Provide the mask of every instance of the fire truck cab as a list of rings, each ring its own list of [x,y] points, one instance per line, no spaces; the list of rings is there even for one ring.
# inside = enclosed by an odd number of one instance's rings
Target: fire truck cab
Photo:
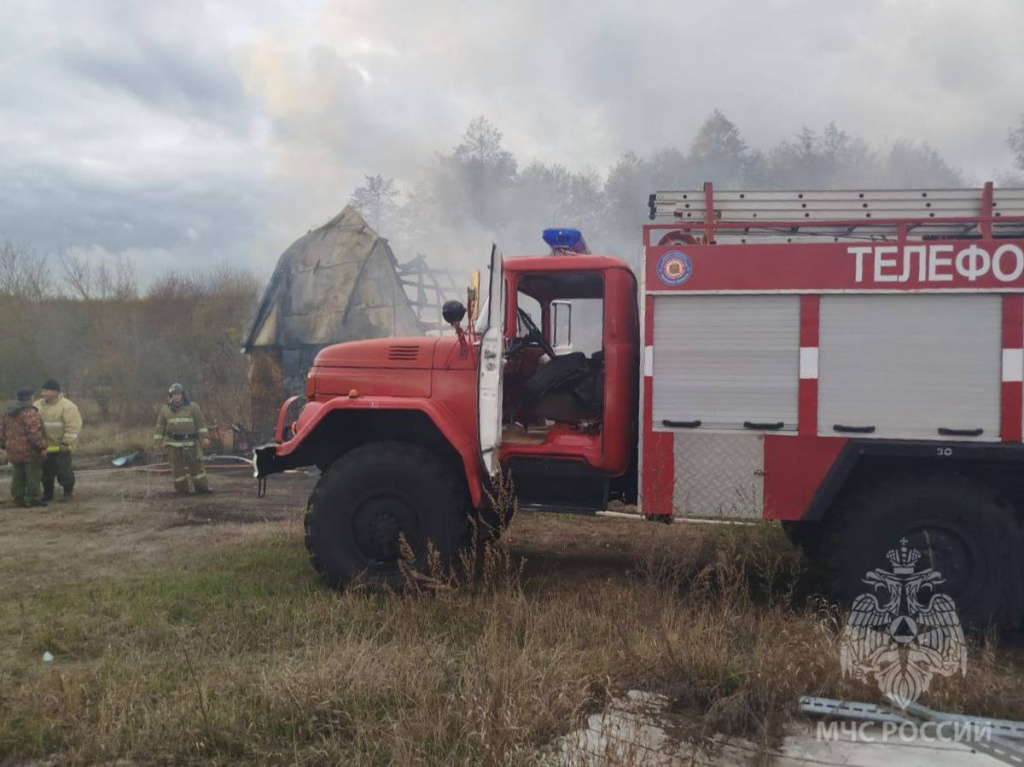
[[[544,231],[551,254],[504,259],[494,247],[484,295],[463,328],[466,308],[454,301],[444,309],[456,336],[351,342],[322,350],[309,374],[306,402],[292,427],[289,402],[282,408],[276,443],[256,452],[257,476],[313,463],[324,472],[310,500],[306,539],[314,565],[334,587],[361,576],[372,584],[402,585],[402,538],[417,567],[426,567],[431,548],[443,563],[455,562],[476,528],[489,526],[491,478],[500,468],[512,476],[520,506],[565,511],[603,510],[612,498],[636,504],[638,517],[668,521],[682,517],[780,521],[790,538],[821,564],[824,590],[847,602],[864,590],[862,579],[901,541],[921,552],[920,567],[940,571],[966,622],[1016,624],[1024,611],[1024,446],[1024,190],[985,188],[971,190],[717,191],[708,183],[702,190],[655,193],[649,200],[652,223],[643,228],[644,258],[638,276],[620,259],[589,254],[580,232],[564,228]]]
[[[636,276],[620,259],[588,254],[580,233],[575,230],[547,230],[544,237],[552,247],[552,255],[511,259],[503,263],[496,252],[490,273],[501,287],[502,296],[492,293],[478,327],[483,331],[484,358],[479,387],[482,456],[500,456],[500,463],[513,478],[519,503],[524,507],[591,511],[607,508],[610,493],[635,501],[636,412],[640,343]],[[494,324],[491,333],[504,339],[500,371],[487,371],[488,326]],[[500,328],[489,312],[501,300]],[[486,393],[497,385],[502,395],[491,399]]]

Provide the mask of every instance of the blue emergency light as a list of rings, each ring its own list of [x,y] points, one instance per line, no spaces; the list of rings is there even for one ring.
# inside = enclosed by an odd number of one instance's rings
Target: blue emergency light
[[[580,230],[568,228],[550,228],[544,230],[542,236],[544,241],[551,247],[553,252],[562,251],[571,251],[580,254],[590,253]]]

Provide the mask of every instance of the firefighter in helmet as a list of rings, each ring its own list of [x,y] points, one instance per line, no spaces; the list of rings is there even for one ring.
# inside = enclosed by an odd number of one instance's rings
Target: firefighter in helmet
[[[162,445],[169,459],[175,490],[180,494],[187,494],[189,490],[190,477],[195,491],[200,494],[211,492],[202,460],[202,448],[209,448],[209,434],[204,417],[198,405],[188,399],[183,384],[175,383],[169,387],[167,403],[161,408],[156,425],[154,440],[157,449]]]

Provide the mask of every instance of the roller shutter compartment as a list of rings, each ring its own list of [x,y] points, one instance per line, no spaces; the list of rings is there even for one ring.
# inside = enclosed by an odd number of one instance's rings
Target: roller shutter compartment
[[[878,438],[999,440],[1000,418],[1002,297],[997,295],[886,295],[824,296],[821,301],[819,367],[819,432],[824,435],[847,434]]]
[[[659,296],[655,298],[653,366],[653,427],[656,431],[688,428],[757,431],[796,431],[798,414],[799,300],[797,296],[753,296]]]

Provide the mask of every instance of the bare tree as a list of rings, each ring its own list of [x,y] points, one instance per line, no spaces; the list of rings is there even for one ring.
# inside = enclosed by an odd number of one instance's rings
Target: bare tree
[[[138,297],[138,288],[136,272],[133,264],[122,255],[117,255],[111,265],[102,262],[96,270],[96,283],[98,298],[117,301],[129,301]]]
[[[58,253],[58,260],[61,266],[65,288],[72,296],[81,300],[88,300],[94,297],[93,290],[93,274],[90,264],[82,257],[61,249]]]
[[[32,301],[40,301],[52,294],[53,282],[47,267],[47,258],[24,246],[6,240],[0,244],[0,295],[25,299]]]
[[[62,268],[65,286],[72,296],[80,300],[109,300],[122,301],[131,300],[138,297],[138,282],[134,265],[122,255],[116,256],[111,266],[104,262],[94,265],[81,256],[63,250],[57,255]]]

